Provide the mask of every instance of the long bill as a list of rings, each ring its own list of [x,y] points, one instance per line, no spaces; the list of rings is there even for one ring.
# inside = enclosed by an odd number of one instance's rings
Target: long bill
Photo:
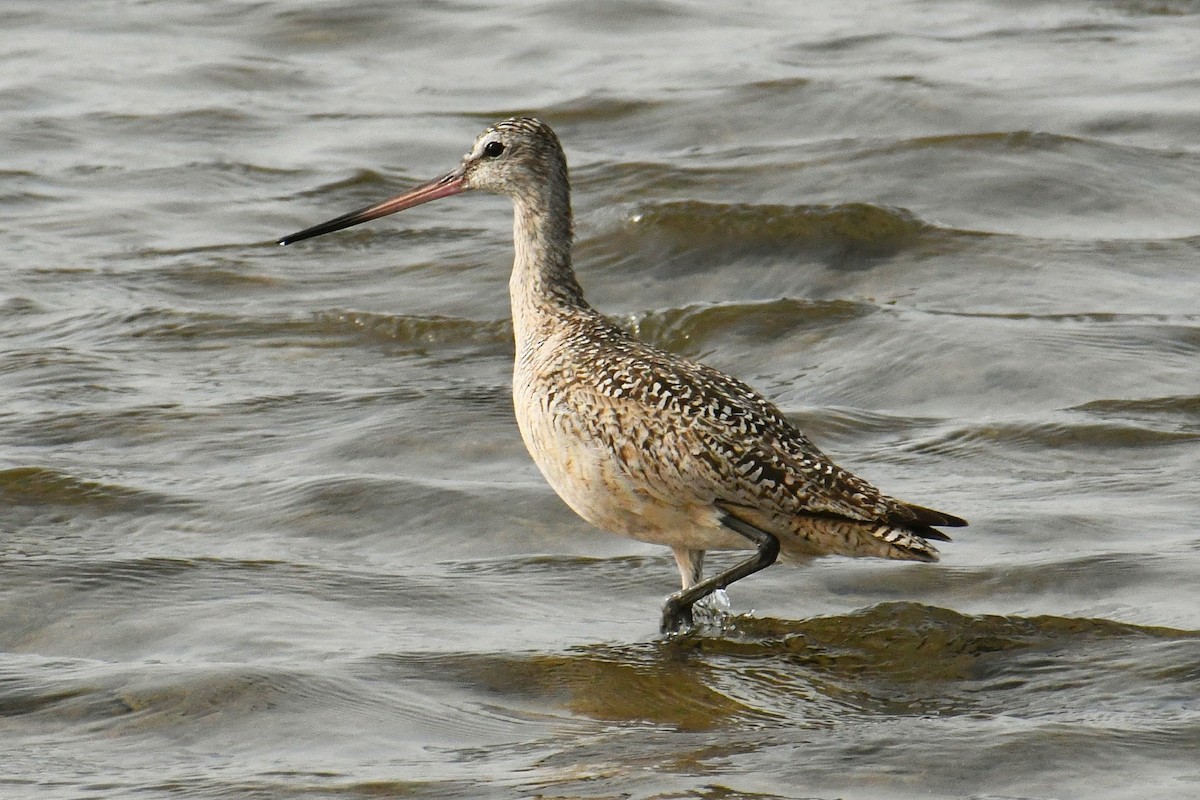
[[[463,192],[467,189],[465,173],[461,167],[440,178],[422,185],[405,193],[384,201],[346,214],[281,238],[277,241],[281,246],[340,230],[388,215],[431,201]]]

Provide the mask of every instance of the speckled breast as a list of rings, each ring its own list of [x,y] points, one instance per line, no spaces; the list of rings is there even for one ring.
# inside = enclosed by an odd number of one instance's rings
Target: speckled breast
[[[514,406],[519,428],[528,451],[555,492],[580,516],[598,528],[656,544],[705,549],[746,547],[746,541],[720,525],[711,499],[680,484],[668,454],[639,447],[638,422],[599,395],[574,387],[545,380],[545,373],[518,362],[514,374]]]

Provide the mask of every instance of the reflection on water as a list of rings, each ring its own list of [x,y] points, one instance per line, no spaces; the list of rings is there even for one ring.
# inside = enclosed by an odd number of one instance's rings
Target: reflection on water
[[[1065,797],[1195,797],[1200,729],[1195,475],[1200,474],[1199,125],[1194,3],[897,5],[764,3],[748,11],[664,3],[262,5],[201,2],[120,7],[17,5],[2,12],[11,77],[1,87],[3,257],[0,462],[0,796],[7,797]],[[518,111],[542,114],[562,136],[574,171],[579,275],[591,301],[643,338],[739,375],[777,401],[835,459],[892,493],[970,518],[936,566],[832,559],[770,569],[734,586],[724,625],[665,640],[655,634],[661,601],[678,580],[666,552],[592,531],[554,497],[526,456],[512,419],[507,288],[512,212],[500,198],[462,197],[284,251],[275,236],[396,192],[450,168],[481,126]]]

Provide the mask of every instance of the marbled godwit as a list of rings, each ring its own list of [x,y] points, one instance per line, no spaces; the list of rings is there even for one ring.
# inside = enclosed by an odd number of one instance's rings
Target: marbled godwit
[[[558,138],[546,124],[532,118],[511,118],[485,129],[455,171],[409,192],[280,239],[283,245],[331,232],[471,189],[507,195],[513,200],[515,259],[509,285],[516,347],[513,392],[517,422],[529,452],[551,486],[572,509],[596,527],[671,548],[682,578],[682,589],[666,598],[661,627],[667,633],[692,624],[692,605],[700,599],[774,563],[780,553],[800,557],[832,554],[935,562],[938,552],[926,539],[949,540],[934,526],[964,526],[963,519],[885,496],[867,482],[834,464],[771,403],[736,378],[639,341],[589,306],[575,277],[571,259],[573,228],[566,160]],[[701,571],[706,549],[756,549],[755,555],[705,580]]]

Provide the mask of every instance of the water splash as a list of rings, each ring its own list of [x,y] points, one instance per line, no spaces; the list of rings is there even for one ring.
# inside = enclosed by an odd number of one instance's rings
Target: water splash
[[[718,589],[709,595],[696,602],[693,607],[693,619],[696,631],[707,634],[724,635],[736,631],[739,616],[733,612],[731,602],[727,593],[724,589]]]

